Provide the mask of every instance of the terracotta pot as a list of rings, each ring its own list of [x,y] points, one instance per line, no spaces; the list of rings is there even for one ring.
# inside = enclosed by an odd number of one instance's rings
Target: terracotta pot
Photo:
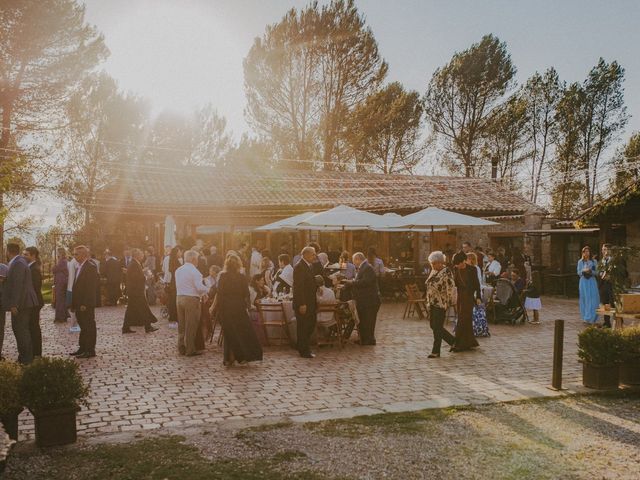
[[[22,408],[14,413],[10,413],[5,415],[0,415],[0,422],[3,424],[5,432],[7,433],[12,440],[18,440],[18,417],[22,410]]]
[[[627,385],[640,385],[640,360],[636,359],[635,361],[631,361],[623,362],[620,366],[620,383]]]
[[[55,446],[73,443],[77,440],[76,417],[76,413],[80,409],[77,407],[66,408],[44,411],[32,412],[35,420],[35,430],[36,444],[41,447]]]
[[[620,382],[619,367],[618,365],[604,366],[594,365],[583,361],[583,385],[586,387],[601,390],[608,390],[617,389]]]

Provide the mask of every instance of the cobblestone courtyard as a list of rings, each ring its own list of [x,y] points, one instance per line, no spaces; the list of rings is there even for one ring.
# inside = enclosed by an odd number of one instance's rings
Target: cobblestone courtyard
[[[564,385],[571,391],[579,390],[580,368],[576,355],[576,333],[582,327],[576,300],[543,298],[542,325],[490,325],[492,337],[479,339],[481,347],[473,352],[454,354],[444,348],[441,359],[427,359],[432,340],[431,331],[425,321],[402,319],[403,304],[384,304],[381,310],[377,330],[378,345],[374,347],[351,346],[319,348],[317,359],[301,359],[294,350],[284,347],[266,347],[263,363],[229,369],[222,366],[222,350],[215,344],[208,345],[205,355],[189,358],[178,356],[175,345],[177,330],[169,328],[165,321],[159,320],[160,331],[146,335],[141,327],[136,334],[124,335],[120,333],[124,307],[106,307],[97,310],[98,338],[96,358],[81,361],[82,373],[91,387],[90,405],[79,413],[78,428],[83,435],[194,425],[223,420],[274,417],[289,417],[295,420],[313,420],[372,413],[401,411],[443,406],[513,400],[558,394],[546,387],[550,384],[553,340],[553,319],[566,319],[565,338]],[[47,306],[42,313],[44,355],[65,355],[76,348],[78,334],[69,333],[69,325],[53,325],[53,310]],[[7,324],[4,353],[7,358],[15,358],[15,342]],[[29,413],[25,411],[21,417],[23,435],[32,436],[33,423]]]

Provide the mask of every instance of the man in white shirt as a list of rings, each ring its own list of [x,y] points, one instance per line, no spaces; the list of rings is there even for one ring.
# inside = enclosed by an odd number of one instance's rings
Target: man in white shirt
[[[487,253],[489,263],[488,264],[485,271],[487,281],[495,279],[499,277],[502,269],[500,262],[497,261],[494,252]]]
[[[250,278],[257,274],[261,273],[261,268],[262,256],[256,247],[253,247],[250,259]]]
[[[200,324],[201,308],[200,302],[202,297],[206,302],[206,294],[208,290],[204,284],[202,275],[197,268],[199,253],[193,250],[189,250],[184,253],[184,264],[176,270],[175,274],[177,299],[178,327],[178,349],[180,354],[190,356],[198,355],[202,353],[196,350],[195,344],[197,332]]]

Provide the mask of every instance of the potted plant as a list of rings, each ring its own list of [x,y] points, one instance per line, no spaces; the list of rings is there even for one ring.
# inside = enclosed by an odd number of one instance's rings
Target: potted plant
[[[6,432],[12,440],[17,440],[18,436],[18,416],[24,408],[20,397],[20,383],[22,375],[22,367],[16,363],[5,361],[0,361],[0,419]]]
[[[605,390],[618,388],[619,382],[619,365],[621,357],[621,340],[619,332],[609,329],[602,329],[590,326],[578,334],[579,346],[578,355],[583,365],[583,385],[589,388]]]
[[[640,385],[640,326],[622,329],[621,336],[622,343],[621,348],[620,382],[626,385]]]
[[[80,374],[78,364],[73,360],[61,358],[42,357],[33,361],[30,365],[24,368],[20,389],[21,397],[25,406],[31,411],[35,419],[35,430],[36,442],[38,446],[49,446],[62,445],[75,442],[77,437],[76,422],[76,413],[82,404],[86,405],[86,401],[89,391]]]

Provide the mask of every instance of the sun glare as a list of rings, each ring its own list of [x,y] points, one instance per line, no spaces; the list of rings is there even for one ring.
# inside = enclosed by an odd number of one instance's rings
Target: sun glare
[[[163,2],[147,2],[126,15],[107,39],[111,53],[108,68],[118,72],[117,77],[130,89],[150,99],[155,109],[167,108],[180,111],[187,111],[208,101],[219,105],[225,103],[225,86],[234,85],[242,79],[242,55],[232,33],[226,29],[224,20],[215,8],[203,6],[179,7],[175,3]]]

